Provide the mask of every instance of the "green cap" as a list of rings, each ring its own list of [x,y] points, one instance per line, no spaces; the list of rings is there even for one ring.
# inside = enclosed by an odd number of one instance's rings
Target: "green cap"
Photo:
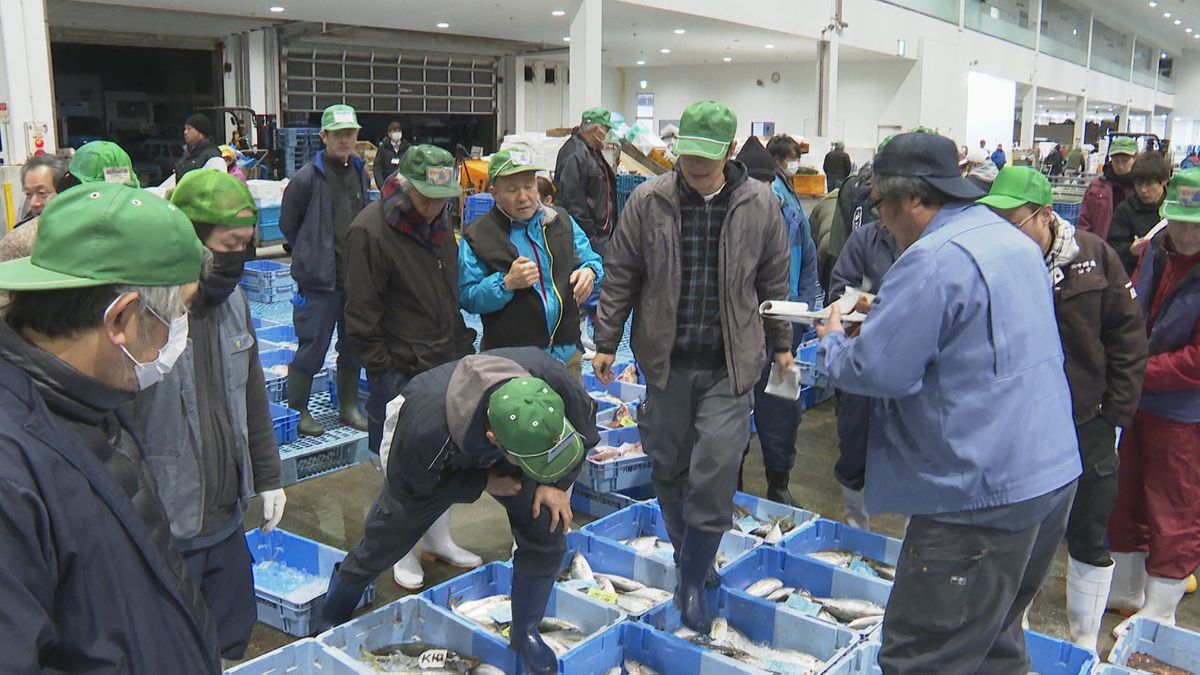
[[[1047,178],[1040,172],[1030,167],[1007,165],[998,172],[987,195],[977,200],[977,203],[1004,210],[1017,208],[1025,204],[1032,204],[1042,207],[1053,203],[1053,190]]]
[[[489,160],[488,169],[488,177],[489,183],[493,183],[498,177],[533,171],[542,171],[542,167],[536,166],[533,162],[529,151],[519,148],[508,148],[493,154]]]
[[[411,147],[403,156],[397,171],[412,184],[416,190],[424,196],[432,199],[458,197],[463,191],[456,177],[454,157],[447,151],[434,145],[425,144]]]
[[[503,449],[511,456],[528,476],[540,483],[553,483],[567,474],[581,462],[585,455],[582,439],[566,418],[564,404],[560,396],[543,380],[531,376],[514,378],[501,386],[490,396],[487,410],[489,426]]]
[[[583,125],[592,124],[599,124],[607,127],[612,128],[611,115],[610,111],[602,107],[593,107],[583,112],[581,120]]]
[[[258,220],[258,209],[245,183],[227,172],[214,169],[200,169],[188,172],[171,194],[171,203],[180,209],[194,223],[202,223],[231,228],[254,226]],[[238,216],[245,209],[252,210],[250,215]]]
[[[1160,209],[1160,215],[1170,221],[1193,222],[1200,222],[1200,168],[1190,168],[1174,172],[1170,180],[1164,201]]]
[[[119,145],[108,141],[93,141],[83,145],[76,151],[69,164],[69,171],[82,183],[110,182],[124,184],[135,188],[140,186],[129,156]]]
[[[203,247],[186,215],[175,206],[149,192],[119,184],[102,182],[77,186],[60,194],[48,204],[42,214],[32,256],[0,263],[0,289],[15,291],[37,291],[91,287],[114,284],[141,286],[174,286],[195,282],[200,274]]]
[[[1126,155],[1137,155],[1139,151],[1137,143],[1135,139],[1131,137],[1116,137],[1111,142],[1109,149],[1109,155],[1125,154]]]
[[[321,126],[321,131],[337,131],[347,129],[360,129],[357,119],[356,113],[354,108],[350,106],[342,104],[328,106],[322,113]]]
[[[712,160],[723,159],[727,154],[728,148],[736,133],[737,119],[734,113],[725,105],[713,100],[707,100],[691,104],[683,113],[679,126],[675,150],[676,155],[690,155]]]

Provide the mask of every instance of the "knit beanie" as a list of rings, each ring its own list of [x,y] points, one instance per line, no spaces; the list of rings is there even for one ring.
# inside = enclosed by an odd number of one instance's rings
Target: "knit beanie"
[[[185,120],[185,126],[190,126],[205,137],[211,137],[213,132],[213,127],[212,123],[208,117],[201,113],[194,113]]]
[[[735,159],[745,164],[751,177],[766,182],[773,181],[776,175],[776,166],[773,158],[756,136],[751,136],[743,145]]]

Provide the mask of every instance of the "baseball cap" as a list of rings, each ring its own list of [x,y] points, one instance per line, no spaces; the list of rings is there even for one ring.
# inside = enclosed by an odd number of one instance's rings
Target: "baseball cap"
[[[985,194],[980,188],[962,176],[958,162],[958,149],[953,140],[935,133],[913,131],[897,135],[886,141],[874,160],[873,170],[876,175],[916,177],[921,178],[940,191],[959,199],[977,199]]]
[[[1193,222],[1200,222],[1200,168],[1190,168],[1175,172],[1171,177],[1163,204],[1160,209],[1160,215],[1170,221]]]
[[[90,142],[77,149],[69,164],[69,172],[82,183],[110,182],[123,184],[136,188],[140,186],[129,156],[118,144],[103,140]]]
[[[582,439],[566,417],[564,404],[561,398],[545,381],[531,376],[515,378],[500,386],[490,397],[487,411],[489,426],[503,449],[512,457],[525,473],[539,483],[553,483],[567,474],[581,462],[585,455]]]
[[[463,190],[456,177],[454,157],[447,151],[434,145],[422,144],[411,148],[403,155],[397,171],[413,185],[418,192],[427,198],[450,198],[460,196]]]
[[[719,160],[725,157],[736,132],[737,119],[734,113],[725,105],[711,99],[691,104],[682,115],[676,140],[675,155],[690,155],[712,160]]]
[[[1041,173],[1029,167],[1007,165],[999,171],[987,195],[977,200],[978,203],[1004,210],[1017,208],[1027,203],[1042,207],[1053,203],[1053,190],[1047,178]]]
[[[194,223],[203,223],[232,228],[254,226],[258,220],[258,209],[248,188],[242,181],[226,172],[213,169],[198,169],[187,173],[172,192],[170,202],[177,207]],[[237,214],[249,208],[252,214],[241,216]]]
[[[1109,155],[1123,154],[1128,155],[1136,155],[1139,153],[1137,142],[1134,138],[1128,137],[1116,137],[1111,142],[1109,150]]]
[[[543,168],[535,165],[529,152],[521,148],[508,148],[493,154],[489,160],[488,169],[488,179],[490,184],[499,177],[532,171],[543,171]]]
[[[613,126],[611,112],[602,107],[593,107],[583,112],[581,120],[582,124],[600,124],[610,128]]]
[[[336,104],[328,107],[323,111],[321,121],[321,131],[337,131],[347,129],[360,129],[357,119],[356,113],[354,108],[350,106],[342,104]]]
[[[175,206],[149,192],[119,184],[102,182],[79,185],[60,194],[47,205],[41,216],[38,233],[31,256],[0,263],[0,289],[15,291],[37,291],[92,287],[113,284],[141,286],[174,286],[195,282],[200,274],[203,247],[186,215]]]

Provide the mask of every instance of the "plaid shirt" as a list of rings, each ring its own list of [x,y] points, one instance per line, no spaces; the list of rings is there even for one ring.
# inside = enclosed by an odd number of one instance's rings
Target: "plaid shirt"
[[[707,201],[688,185],[681,176],[677,178],[680,198],[681,218],[680,258],[681,270],[681,289],[676,321],[676,333],[673,354],[686,363],[705,366],[724,364],[724,347],[719,300],[719,277],[718,268],[720,235],[727,213],[729,194],[739,181],[727,173],[726,184],[715,197]]]

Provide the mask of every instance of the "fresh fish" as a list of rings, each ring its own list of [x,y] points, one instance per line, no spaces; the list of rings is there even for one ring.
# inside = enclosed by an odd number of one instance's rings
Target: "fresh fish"
[[[862,561],[880,578],[891,581],[895,580],[895,566],[841,548],[834,548],[807,555],[810,557],[826,563],[845,568],[850,568],[855,565],[855,561]]]
[[[765,535],[764,540],[767,544],[774,544],[780,542],[783,538],[784,534],[778,522],[772,526],[769,532]]]
[[[619,594],[615,603],[618,608],[628,614],[637,615],[643,614],[649,611],[661,602],[644,597],[635,596],[630,594]]]
[[[453,651],[419,641],[389,645],[370,651],[363,649],[360,660],[369,664],[378,671],[393,673],[433,674],[438,675],[480,672],[481,660]]]
[[[659,541],[658,537],[651,535],[646,535],[633,538],[622,542],[640,552],[647,553],[653,551]]]
[[[849,622],[866,617],[883,616],[885,609],[882,605],[860,599],[846,598],[838,599],[813,597],[813,601],[823,606],[825,610],[842,622]]]
[[[627,675],[658,675],[658,672],[647,666],[636,661],[626,659],[623,664],[624,670]]]
[[[595,582],[595,576],[588,561],[581,554],[576,553],[573,558],[569,570],[569,579],[588,581]]]
[[[597,587],[602,591],[609,593],[616,593],[616,589],[613,583],[610,579],[597,577],[596,580]]]
[[[757,581],[746,589],[746,593],[756,597],[764,598],[783,587],[783,583],[780,579],[769,577]]]
[[[1130,657],[1127,666],[1132,669],[1142,671],[1156,675],[1190,675],[1190,672],[1175,666],[1162,660],[1143,652],[1134,652]]]
[[[471,601],[463,602],[450,601],[451,608],[457,613],[470,616],[485,610],[490,610],[498,605],[511,601],[509,596],[505,595],[493,595]]]
[[[822,562],[841,567],[848,567],[854,557],[850,552],[838,549],[831,549],[829,550],[808,554],[808,556]]]
[[[772,592],[766,596],[766,600],[774,602],[783,602],[794,593],[796,589],[791,587],[782,587]]]
[[[619,381],[634,384],[638,383],[638,373],[635,365],[629,364],[616,379]]]
[[[624,672],[622,666],[617,666],[604,671],[604,675],[623,675]]]
[[[573,632],[582,634],[582,629],[575,624],[560,618],[551,616],[549,617],[543,617],[539,622],[537,627],[539,632],[544,634],[548,633],[563,632]]]
[[[718,618],[713,621],[713,626],[708,635],[702,636],[685,628],[675,634],[697,644],[754,667],[772,672],[797,673],[816,672],[825,665],[822,660],[797,650],[779,649],[766,645],[755,643],[739,631],[729,625],[726,619]]]
[[[617,575],[596,573],[595,577],[599,580],[609,581],[616,591],[621,592],[632,592],[646,587],[645,585],[635,580]]]
[[[874,616],[867,616],[851,621],[847,625],[847,627],[853,630],[860,631],[866,630],[882,622],[883,618],[883,615],[876,615]]]
[[[890,581],[894,581],[895,579],[896,570],[895,566],[864,557],[863,560],[874,570],[879,574],[880,578]]]

